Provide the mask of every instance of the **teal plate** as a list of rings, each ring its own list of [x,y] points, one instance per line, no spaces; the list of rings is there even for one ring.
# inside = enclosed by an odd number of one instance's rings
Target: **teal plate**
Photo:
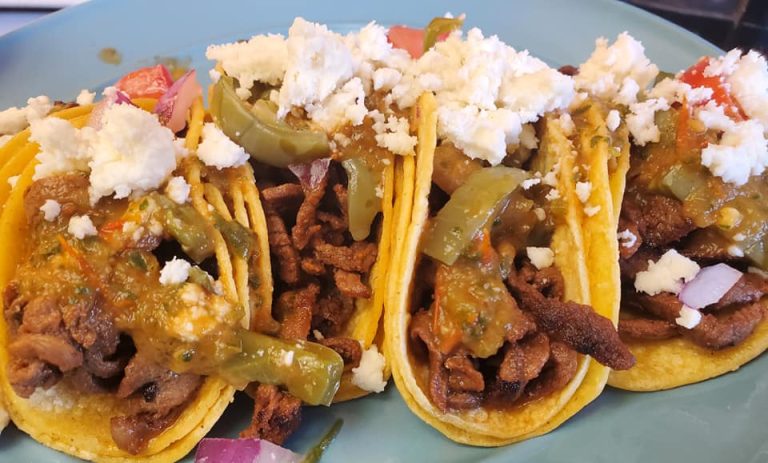
[[[81,88],[99,89],[136,67],[151,64],[159,57],[175,57],[190,61],[200,72],[210,68],[203,55],[207,44],[246,38],[256,33],[285,32],[295,16],[325,23],[340,33],[355,29],[374,19],[384,25],[403,23],[417,26],[446,11],[467,13],[467,24],[497,35],[520,50],[526,48],[552,65],[577,64],[588,56],[598,35],[613,38],[625,29],[642,41],[651,59],[663,69],[675,71],[692,64],[700,55],[719,53],[718,49],[676,26],[627,5],[606,0],[572,1],[568,0],[528,1],[489,0],[484,2],[387,0],[379,2],[296,0],[206,2],[202,0],[149,0],[115,1],[97,0],[49,16],[27,27],[0,38],[0,107],[23,104],[27,97],[42,94],[63,100],[72,100]],[[306,451],[328,428],[336,418],[343,418],[346,425],[322,461],[331,462],[512,462],[698,462],[768,462],[768,356],[764,356],[736,372],[708,382],[660,393],[630,393],[607,389],[601,397],[551,434],[505,448],[483,449],[454,444],[412,415],[391,383],[386,393],[327,408],[306,409],[302,428],[286,444],[295,451]],[[73,459],[39,445],[11,426],[0,434],[0,462],[69,462]],[[210,435],[234,437],[248,422],[252,404],[243,397],[236,399]],[[98,60],[98,51],[105,47],[115,47],[122,55],[121,65],[110,65]]]

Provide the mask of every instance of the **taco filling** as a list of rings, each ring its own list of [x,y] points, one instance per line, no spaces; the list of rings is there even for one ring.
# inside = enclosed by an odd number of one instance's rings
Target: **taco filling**
[[[768,291],[764,270],[768,267],[766,226],[768,183],[764,170],[768,162],[765,136],[765,118],[753,102],[744,99],[744,74],[755,72],[767,75],[765,59],[753,52],[743,55],[736,51],[717,59],[704,58],[692,67],[673,78],[668,77],[657,84],[648,100],[656,106],[655,119],[658,137],[634,147],[619,224],[621,267],[623,286],[622,318],[619,327],[622,338],[642,341],[659,340],[681,337],[705,349],[719,350],[738,345],[750,336],[766,315],[766,303],[762,300]],[[763,91],[763,105],[767,98]]]
[[[415,309],[408,329],[415,358],[422,365],[430,399],[442,411],[469,410],[484,406],[497,408],[514,407],[546,396],[565,387],[576,376],[579,353],[590,356],[601,363],[615,369],[627,369],[635,361],[620,340],[610,320],[594,312],[592,308],[566,299],[564,276],[554,263],[552,235],[565,206],[550,193],[556,189],[527,178],[523,170],[501,166],[493,167],[465,156],[450,143],[443,143],[436,148],[430,209],[423,259],[416,271],[417,279],[411,306]],[[507,164],[529,168],[530,150],[518,149],[504,159]]]
[[[335,352],[318,344],[286,342],[247,329],[269,316],[270,282],[264,276],[266,254],[259,242],[260,209],[247,156],[235,143],[222,144],[209,132],[198,145],[204,113],[192,70],[173,84],[188,102],[181,119],[176,121],[180,96],[168,108],[160,98],[154,114],[135,105],[127,94],[112,87],[105,91],[105,99],[78,119],[70,121],[53,116],[31,122],[29,138],[39,146],[37,161],[26,166],[3,212],[2,227],[7,246],[6,257],[17,261],[5,264],[3,303],[5,326],[3,371],[12,417],[21,428],[49,445],[89,459],[172,453],[164,458],[181,458],[210,428],[231,399],[235,389],[254,381],[281,386],[309,404],[329,404],[338,388],[342,362]],[[92,428],[96,422],[109,423],[111,442],[79,441],[78,433],[104,433]],[[71,430],[47,419],[70,414],[74,421]],[[170,442],[149,444],[168,430]],[[191,104],[195,122],[187,127],[186,112]],[[171,127],[186,132],[186,140],[177,138]],[[154,101],[142,100],[146,107],[155,106]],[[178,421],[184,428],[171,431]]]

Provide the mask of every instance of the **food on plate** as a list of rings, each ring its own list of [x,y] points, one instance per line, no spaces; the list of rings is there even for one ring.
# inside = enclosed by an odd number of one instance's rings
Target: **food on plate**
[[[390,373],[381,350],[379,330],[392,249],[395,188],[398,158],[413,157],[417,139],[410,129],[416,117],[412,107],[398,107],[394,101],[398,82],[403,78],[400,71],[411,60],[408,53],[389,44],[386,29],[373,23],[343,36],[324,26],[296,18],[286,35],[256,35],[246,41],[210,46],[205,55],[217,63],[211,71],[210,109],[214,121],[203,128],[243,147],[250,155],[266,216],[275,290],[272,317],[260,320],[259,329],[287,340],[308,339],[336,350],[345,360],[345,371],[336,402],[383,390]],[[254,385],[250,390],[257,412],[282,404],[278,414],[287,424],[280,433],[272,433],[257,419],[242,435],[266,438],[280,444],[298,424],[301,403],[283,392]],[[399,92],[412,92],[412,88],[404,84]],[[415,102],[417,95],[406,96]]]
[[[612,214],[610,197],[592,191],[590,161],[592,145],[582,141],[600,127],[576,125],[567,111],[575,95],[573,80],[526,53],[514,50],[494,36],[486,37],[476,28],[465,35],[455,31],[429,49],[407,69],[406,78],[430,87],[419,103],[418,148],[416,158],[404,158],[405,186],[411,201],[399,210],[397,228],[405,229],[404,242],[394,261],[385,320],[385,343],[395,382],[412,412],[454,441],[481,446],[503,445],[548,432],[559,425],[599,395],[611,369],[628,369],[635,359],[620,340],[614,324],[618,314],[618,290],[597,296],[585,264],[584,217]],[[593,231],[610,237],[607,221],[605,230]]]
[[[765,248],[768,243],[765,196],[768,190],[765,168],[768,164],[768,112],[768,69],[765,58],[754,51],[733,50],[722,56],[702,58],[689,68],[675,75],[661,72],[646,58],[641,44],[624,33],[611,45],[602,38],[592,56],[581,65],[575,78],[577,85],[599,102],[595,106],[586,101],[580,109],[587,113],[600,106],[606,125],[617,129],[607,132],[611,141],[626,127],[632,136],[631,158],[628,166],[607,173],[615,210],[621,210],[615,227],[619,241],[622,297],[619,333],[638,360],[631,370],[613,372],[608,384],[624,389],[647,391],[666,389],[709,379],[734,370],[762,353],[768,346],[766,258]],[[610,267],[613,259],[597,247],[589,262],[594,272],[601,267]],[[609,163],[624,165],[624,149],[614,151],[616,155]]]
[[[247,155],[233,143],[227,145],[205,133],[201,89],[193,71],[165,84],[157,99],[148,98],[148,75],[158,75],[157,69],[145,68],[120,81],[128,93],[110,86],[97,104],[86,90],[77,99],[82,104],[52,105],[37,113],[28,107],[0,114],[17,118],[11,137],[0,149],[2,195],[0,281],[4,317],[0,323],[0,397],[15,425],[43,444],[81,458],[102,461],[175,461],[187,454],[218,420],[236,391],[254,381],[281,386],[308,403],[329,405],[339,385],[343,362],[336,352],[319,344],[281,341],[255,329],[271,308],[271,285],[266,223]]]

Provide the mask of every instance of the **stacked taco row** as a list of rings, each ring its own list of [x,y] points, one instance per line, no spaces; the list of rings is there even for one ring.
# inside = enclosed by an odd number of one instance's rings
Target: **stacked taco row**
[[[752,51],[705,59],[677,75],[660,73],[636,40],[624,33],[612,45],[602,38],[583,65],[558,70],[475,29],[462,33],[463,18],[436,18],[423,30],[372,24],[344,36],[298,17],[286,35],[258,35],[244,41],[208,47],[211,83],[205,110],[194,70],[174,79],[162,65],[137,70],[106,89],[98,103],[85,91],[74,104],[51,103],[43,96],[5,116],[18,118],[0,149],[3,318],[0,334],[0,383],[3,403],[15,424],[41,443],[88,460],[177,460],[190,451],[218,419],[238,389],[254,399],[253,422],[240,436],[283,443],[300,424],[302,406],[336,403],[383,390],[390,375],[412,412],[452,440],[478,446],[501,446],[551,431],[599,396],[606,384],[630,390],[658,390],[692,383],[732,371],[766,349],[763,192],[765,186],[768,73],[765,58]]]

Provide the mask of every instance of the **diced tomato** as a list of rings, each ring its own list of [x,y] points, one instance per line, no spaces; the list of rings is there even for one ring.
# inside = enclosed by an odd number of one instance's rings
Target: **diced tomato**
[[[414,59],[418,59],[423,54],[424,40],[424,30],[422,29],[411,28],[406,26],[392,26],[389,30],[387,36],[389,41],[394,47],[406,50]]]
[[[142,68],[127,74],[120,79],[115,85],[116,88],[126,93],[132,98],[138,98],[142,97],[157,98],[165,94],[173,83],[173,80],[169,71],[165,66],[159,64],[154,66]]]
[[[730,117],[736,121],[740,121],[746,119],[744,112],[736,100],[732,97],[724,83],[723,77],[718,75],[712,76],[705,76],[704,71],[710,63],[710,57],[703,57],[698,62],[683,73],[680,79],[681,81],[690,85],[695,88],[706,87],[712,90],[712,99],[719,105],[723,106],[725,113]]]

